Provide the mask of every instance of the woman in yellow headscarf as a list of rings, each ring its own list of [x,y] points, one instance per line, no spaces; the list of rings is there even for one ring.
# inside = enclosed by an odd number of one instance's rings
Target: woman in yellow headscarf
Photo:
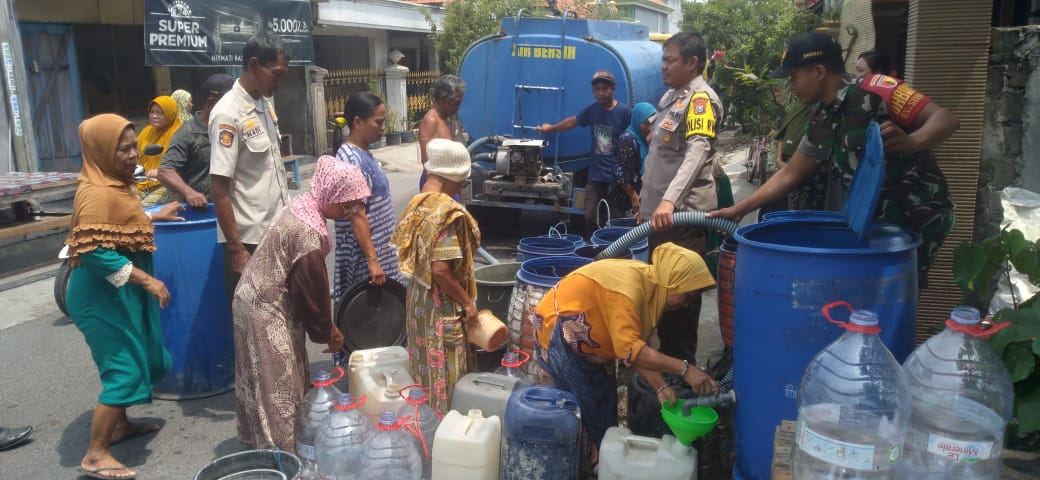
[[[683,360],[664,355],[647,345],[663,311],[681,308],[692,296],[714,287],[715,282],[703,259],[697,253],[667,242],[655,249],[651,264],[633,260],[600,260],[580,268],[565,277],[543,297],[536,310],[542,322],[537,331],[536,358],[542,368],[551,376],[557,387],[575,394],[581,410],[583,428],[590,441],[582,442],[589,449],[585,454],[587,469],[596,463],[596,449],[609,427],[617,425],[617,394],[615,377],[608,367],[616,359],[634,367],[657,392],[658,399],[663,402],[676,400],[675,393],[664,380],[662,373],[679,375],[698,395],[717,395],[718,387],[708,374]]]
[[[144,206],[152,206],[166,203],[175,199],[172,194],[156,180],[159,166],[164,155],[174,134],[182,125],[176,100],[170,96],[159,96],[151,101],[148,111],[148,126],[142,129],[137,138],[138,151],[142,152],[139,163],[144,168],[147,179],[138,181],[136,185],[139,196]],[[156,144],[162,146],[162,151],[155,155],[144,155],[145,147],[151,144]]]

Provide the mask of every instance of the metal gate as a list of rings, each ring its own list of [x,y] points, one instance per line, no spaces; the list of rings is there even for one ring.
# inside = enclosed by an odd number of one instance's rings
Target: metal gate
[[[21,28],[30,97],[29,101],[33,114],[33,129],[35,133],[39,158],[38,171],[79,171],[82,159],[82,153],[78,135],[78,127],[84,116],[73,28],[68,25],[40,24],[22,24]]]

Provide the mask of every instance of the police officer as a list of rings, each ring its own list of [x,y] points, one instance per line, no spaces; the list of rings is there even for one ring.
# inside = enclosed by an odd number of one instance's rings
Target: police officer
[[[243,74],[214,107],[209,119],[211,192],[216,211],[218,224],[218,242],[224,244],[225,287],[230,300],[243,269],[271,221],[289,202],[286,173],[279,147],[278,118],[271,98],[288,69],[288,59],[279,39],[269,32],[252,37],[243,48]]]
[[[673,242],[705,257],[708,231],[702,227],[672,227],[672,213],[682,211],[712,211],[718,206],[713,173],[716,135],[723,118],[723,108],[718,96],[702,76],[706,53],[703,37],[697,33],[683,32],[672,36],[663,44],[662,73],[665,84],[670,87],[658,104],[659,112],[653,124],[640,197],[641,201],[640,216],[649,220],[654,232],[649,239],[651,251],[662,243]],[[697,331],[701,302],[701,295],[695,295],[683,308],[665,313],[659,320],[658,331],[662,353],[694,363],[697,345]]]

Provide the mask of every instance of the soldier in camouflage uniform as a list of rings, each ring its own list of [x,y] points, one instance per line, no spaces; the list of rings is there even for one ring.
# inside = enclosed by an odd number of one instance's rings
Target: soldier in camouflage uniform
[[[885,177],[876,214],[878,219],[899,225],[920,235],[923,243],[918,250],[919,286],[923,289],[927,283],[927,272],[947,235],[954,226],[953,203],[946,180],[929,149],[947,139],[958,127],[957,117],[898,79],[874,73],[858,81],[845,74],[840,46],[828,34],[813,32],[803,34],[791,41],[779,69],[771,74],[775,78],[791,76],[791,90],[801,103],[816,104],[798,149],[788,165],[750,196],[732,207],[711,212],[710,216],[719,216],[738,220],[751,211],[786,194],[815,173],[818,181],[810,182],[817,191],[828,182],[839,183],[842,191],[847,192],[858,164],[858,155],[863,151],[866,128],[871,120],[880,123],[886,154]],[[828,207],[841,204],[828,197]]]

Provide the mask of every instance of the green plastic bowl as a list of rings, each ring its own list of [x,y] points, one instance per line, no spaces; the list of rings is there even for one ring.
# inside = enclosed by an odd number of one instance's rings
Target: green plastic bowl
[[[718,422],[718,413],[710,407],[698,406],[692,408],[688,417],[683,415],[682,400],[674,402],[673,406],[662,405],[661,413],[664,420],[681,444],[688,446],[695,440],[711,431]]]

